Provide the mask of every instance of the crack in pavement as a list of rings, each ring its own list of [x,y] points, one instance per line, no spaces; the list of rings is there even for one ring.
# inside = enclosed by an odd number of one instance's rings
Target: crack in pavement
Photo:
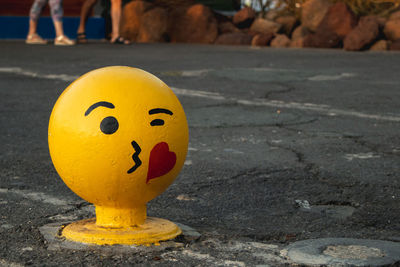
[[[364,147],[368,148],[371,152],[367,152],[369,153],[373,152],[377,156],[381,155],[394,156],[400,157],[400,153],[397,153],[392,150],[393,151],[386,151],[379,149],[380,145],[376,144],[373,144],[365,140],[363,140],[363,137],[355,136],[348,136],[345,135],[341,136],[345,139],[348,139],[352,141],[356,144],[361,146]],[[374,155],[371,155],[371,157],[374,157]]]
[[[280,90],[274,90],[266,93],[264,96],[265,99],[269,99],[271,95],[282,94],[289,93],[298,89],[293,86],[282,83],[272,82],[271,85],[276,85],[280,86],[285,87],[284,89]]]
[[[400,122],[400,115],[388,115],[370,114],[357,111],[333,108],[328,105],[324,105],[311,103],[287,102],[273,100],[267,101],[264,99],[240,99],[233,97],[227,97],[217,93],[198,90],[184,89],[173,87],[170,88],[178,95],[211,99],[216,100],[227,100],[235,102],[239,104],[251,106],[263,106],[280,108],[284,108],[315,112],[327,116],[345,116],[356,117],[366,119]],[[36,77],[49,79],[66,81],[70,82],[76,79],[77,76],[62,74],[41,74],[37,72],[34,72],[17,67],[9,68],[5,67],[0,68],[0,73],[13,73],[25,76],[37,78]]]
[[[205,126],[192,125],[188,127],[195,129],[218,129],[239,128],[247,128],[268,127],[277,127],[279,128],[287,126],[294,126],[311,124],[319,120],[320,119],[314,118],[313,118],[306,121],[294,122],[290,122],[290,121],[294,121],[297,119],[292,119],[288,122],[284,122],[259,124],[245,124],[225,125]],[[297,118],[303,117],[299,115]]]

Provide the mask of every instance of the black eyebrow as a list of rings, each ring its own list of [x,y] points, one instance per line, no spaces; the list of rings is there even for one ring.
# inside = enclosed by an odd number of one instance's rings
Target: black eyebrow
[[[164,113],[169,115],[173,115],[173,112],[167,109],[160,108],[157,108],[149,110],[149,115],[151,115],[160,113]]]
[[[92,111],[96,108],[101,106],[113,109],[114,108],[116,107],[112,104],[112,103],[104,101],[99,101],[101,102],[98,102],[90,106],[85,113],[85,116],[89,115],[91,111]]]

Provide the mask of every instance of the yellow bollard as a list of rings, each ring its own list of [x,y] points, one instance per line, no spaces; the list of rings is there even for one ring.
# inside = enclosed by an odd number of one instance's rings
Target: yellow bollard
[[[66,239],[78,242],[102,245],[109,244],[146,245],[173,238],[181,233],[179,227],[167,220],[146,216],[146,203],[160,194],[175,180],[184,163],[188,146],[188,126],[184,111],[179,101],[170,88],[156,77],[142,70],[123,66],[114,66],[94,70],[84,75],[75,81],[64,91],[55,104],[49,121],[48,139],[51,158],[58,173],[68,187],[85,200],[94,204],[96,208],[96,218],[71,223],[63,229],[62,234]]]

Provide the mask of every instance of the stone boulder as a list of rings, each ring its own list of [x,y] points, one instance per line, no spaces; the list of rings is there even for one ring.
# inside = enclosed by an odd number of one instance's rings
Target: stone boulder
[[[346,37],[343,42],[345,50],[356,51],[361,50],[365,48],[376,40],[379,34],[379,22],[377,17],[373,16],[365,16],[360,19],[358,24]]]
[[[341,38],[335,33],[331,31],[322,31],[314,34],[310,34],[305,37],[303,41],[303,45],[304,47],[323,48],[335,48],[340,46],[341,42]]]
[[[342,39],[357,25],[357,18],[353,13],[347,6],[347,5],[342,2],[337,2],[329,8],[323,19],[317,28],[317,33],[320,31],[325,31],[329,30],[335,33]]]
[[[171,12],[170,16],[169,29],[169,34],[171,42],[198,43],[202,43],[209,44],[214,42],[217,37],[218,33],[218,24],[216,19],[211,9],[201,4],[197,4],[186,8],[177,8]]]
[[[337,3],[329,7],[324,17],[318,26],[316,30],[315,34],[310,34],[305,38],[303,43],[305,47],[328,48],[335,48],[340,46],[342,40],[355,26],[357,22],[355,15],[351,12],[345,4],[341,2],[337,2]]]
[[[294,48],[303,48],[304,46],[304,39],[306,38],[299,38],[301,39],[291,40],[291,42],[289,46],[289,47]]]
[[[383,17],[377,17],[380,29],[381,30],[383,31],[383,29],[388,19]]]
[[[148,11],[143,15],[141,19],[141,23],[139,31],[137,38],[137,42],[151,43],[154,42],[163,42],[167,41],[167,37],[168,13],[164,8],[158,7]]]
[[[271,42],[270,46],[275,48],[288,47],[290,46],[291,42],[291,40],[284,34],[278,34]]]
[[[229,21],[225,21],[218,24],[218,30],[220,34],[236,32],[240,32],[240,31],[233,23]]]
[[[397,11],[393,13],[389,16],[389,20],[395,20],[400,19],[400,11]]]
[[[275,21],[275,19],[279,16],[279,12],[277,10],[273,9],[268,11],[264,14],[263,18],[268,20]]]
[[[122,10],[121,25],[120,32],[121,30],[121,36],[131,41],[136,41],[140,28],[141,23],[141,19],[146,11],[154,7],[154,5],[144,1],[133,1],[126,4]]]
[[[392,43],[390,46],[390,50],[394,50],[399,51],[400,49],[400,39],[396,40],[393,42]]]
[[[304,39],[311,33],[308,29],[308,28],[302,25],[299,25],[292,33],[290,47],[295,48],[300,48],[304,47]]]
[[[277,33],[280,29],[282,25],[275,22],[271,21],[261,18],[257,18],[253,23],[250,28],[250,31],[257,33],[262,33],[266,34],[273,33]]]
[[[274,38],[274,34],[272,33],[268,33],[270,34],[256,34],[253,38],[251,44],[253,46],[265,46],[269,45],[270,41]]]
[[[287,35],[288,36],[290,36],[297,23],[297,21],[296,17],[288,15],[287,16],[283,16],[279,17],[274,21],[282,25],[281,32]]]
[[[157,6],[166,8],[169,10],[174,9],[177,7],[187,7],[196,4],[196,1],[194,0],[172,0],[174,1],[168,0],[152,0],[153,4]]]
[[[372,51],[384,51],[388,50],[389,44],[388,46],[388,41],[386,40],[380,40],[376,42],[370,47],[371,52]]]
[[[389,19],[386,23],[384,27],[384,33],[387,39],[394,41],[398,39],[400,39],[400,19]]]
[[[301,15],[301,20],[303,25],[312,31],[316,31],[318,26],[321,22],[328,10],[331,5],[331,3],[327,0],[310,0],[305,2],[302,6]]]
[[[228,33],[220,35],[215,42],[215,44],[226,45],[251,45],[253,37],[252,35],[240,32],[236,32],[238,33]]]
[[[300,25],[293,31],[291,36],[292,40],[302,39],[309,34],[310,34],[310,32],[306,26]]]
[[[233,17],[233,23],[239,28],[248,28],[253,22],[256,16],[256,12],[251,8],[249,7],[245,7],[237,12]]]

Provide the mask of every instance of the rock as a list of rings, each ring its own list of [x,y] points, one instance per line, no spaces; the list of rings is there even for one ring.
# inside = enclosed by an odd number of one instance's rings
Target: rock
[[[256,16],[256,12],[251,8],[249,7],[245,7],[237,12],[233,17],[233,22],[237,27],[242,28],[248,28],[253,22]]]
[[[215,42],[215,44],[228,45],[251,45],[251,44],[253,37],[254,36],[245,33],[239,32],[237,33],[228,33],[220,35]]]
[[[169,30],[169,34],[171,42],[198,43],[207,43],[209,44],[214,42],[218,34],[218,27],[217,22],[215,18],[211,9],[201,4],[197,4],[186,8],[178,8],[174,10],[170,15]]]
[[[167,36],[168,14],[165,8],[158,7],[148,11],[143,15],[141,19],[141,23],[139,31],[137,38],[137,42],[151,43],[152,42],[163,42],[167,41]]]
[[[348,34],[344,40],[343,45],[344,43],[344,49],[347,50],[356,51],[364,49],[367,45],[371,44],[377,38],[379,34],[379,23],[377,17],[373,16],[363,16],[360,20],[357,26]]]
[[[400,19],[396,19],[392,20],[389,19],[386,23],[384,29],[384,33],[388,40],[394,41],[398,39],[400,39]]]
[[[292,37],[291,35],[292,41],[299,39],[302,39],[309,34],[310,34],[310,32],[306,26],[300,25],[292,32]]]
[[[272,33],[268,33],[270,34],[256,34],[252,39],[251,45],[254,46],[267,46],[274,37],[274,34]]]
[[[337,2],[329,8],[323,19],[320,24],[317,28],[317,32],[320,31],[325,31],[329,30],[335,32],[342,40],[357,24],[357,18],[347,6],[344,2]]]
[[[393,13],[389,16],[389,20],[396,20],[400,19],[400,11],[397,11]]]
[[[121,22],[121,36],[131,41],[136,41],[137,36],[139,32],[142,17],[146,11],[155,6],[147,2],[143,1],[133,1],[126,4],[123,9],[122,13]]]
[[[390,46],[390,50],[398,50],[396,51],[400,50],[400,39],[396,40],[393,42],[392,43]]]
[[[327,12],[331,4],[328,0],[310,0],[302,4],[301,17],[301,21],[303,25],[309,29],[314,32],[315,31]]]
[[[292,33],[292,37],[290,45],[290,47],[295,48],[300,48],[304,47],[304,41],[307,36],[311,34],[311,33],[308,29],[308,28],[302,25],[299,25]]]
[[[383,17],[377,17],[378,22],[381,29],[383,29],[388,19]]]
[[[341,38],[335,33],[331,31],[322,31],[314,34],[310,34],[305,37],[303,41],[303,45],[304,47],[323,48],[334,48],[339,46],[341,41]]]
[[[281,26],[282,25],[275,22],[260,18],[257,18],[253,23],[250,28],[250,31],[258,33],[263,33],[267,34],[272,33],[276,33],[280,30]]]
[[[371,46],[370,49],[372,51],[384,51],[388,50],[388,41],[386,40],[380,40],[378,41]]]
[[[187,7],[195,4],[197,2],[194,0],[172,0],[174,1],[168,0],[152,0],[153,4],[157,6],[163,7],[169,9],[174,9],[177,7]]]
[[[240,30],[236,27],[235,27],[233,23],[229,21],[227,21],[218,24],[218,30],[220,34],[236,32],[240,32]]]
[[[229,17],[223,14],[216,12],[214,12],[214,15],[218,23],[229,22],[233,23],[232,22],[232,17]]]
[[[303,43],[305,47],[328,48],[332,48],[339,47],[343,38],[354,28],[357,22],[355,17],[353,13],[349,10],[345,4],[341,2],[337,2],[335,5],[330,6],[324,17],[318,26],[315,34],[308,35],[305,39]]]
[[[270,11],[266,12],[263,18],[268,20],[275,21],[275,19],[279,16],[279,12],[277,10],[271,9],[273,10],[268,10]]]
[[[304,46],[304,40],[305,38],[303,37],[301,38],[299,38],[295,40],[291,40],[291,42],[289,46],[289,47],[294,48],[303,48]]]
[[[297,22],[297,21],[296,17],[292,16],[281,16],[276,19],[275,22],[278,23],[282,25],[282,27],[281,31],[287,35],[288,36],[290,36]]]
[[[291,43],[291,40],[284,34],[278,34],[271,42],[270,46],[276,48],[285,47],[289,47]]]

